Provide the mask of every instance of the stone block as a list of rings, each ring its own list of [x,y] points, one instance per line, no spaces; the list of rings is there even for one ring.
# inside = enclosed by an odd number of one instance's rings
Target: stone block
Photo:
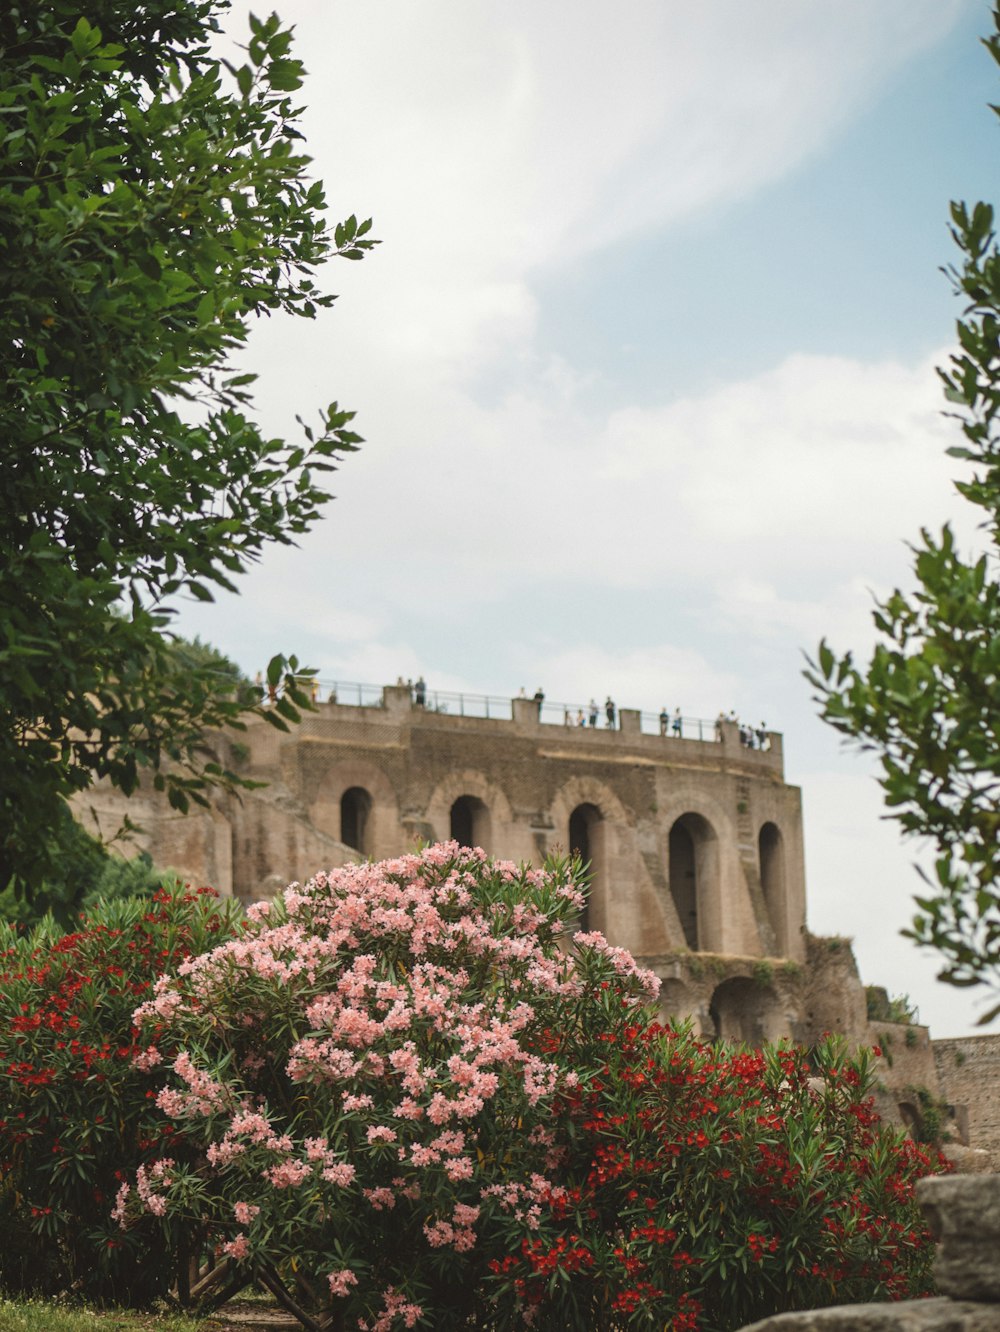
[[[957,1300],[974,1300],[1000,1303],[1000,1175],[967,1175],[923,1179],[917,1184],[917,1197],[938,1246],[934,1266],[936,1283],[941,1292]]]
[[[744,1331],[751,1332],[1000,1332],[1000,1305],[935,1298],[891,1303],[843,1305],[819,1310],[780,1314],[760,1321]]]

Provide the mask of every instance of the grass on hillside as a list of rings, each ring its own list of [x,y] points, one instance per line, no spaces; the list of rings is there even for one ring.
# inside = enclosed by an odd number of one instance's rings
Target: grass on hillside
[[[17,1301],[0,1298],[0,1332],[207,1332],[214,1324],[175,1314],[156,1314],[125,1311],[103,1311],[79,1307],[67,1306],[36,1300]]]

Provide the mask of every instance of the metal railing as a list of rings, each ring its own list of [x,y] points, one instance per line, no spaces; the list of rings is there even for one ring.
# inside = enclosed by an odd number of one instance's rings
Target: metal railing
[[[503,720],[512,720],[512,696],[487,695],[425,688],[422,705],[427,711],[443,715]],[[595,712],[590,704],[567,703],[546,699],[541,704],[539,718],[542,724],[572,729],[603,731],[620,730],[620,712],[615,706],[613,725],[609,720],[605,704],[598,706]],[[664,725],[659,713],[640,711],[640,730],[642,734],[663,736],[667,740],[684,739],[712,743],[721,741],[721,733],[715,720],[671,714]],[[315,677],[315,692],[317,701],[357,707],[381,707],[383,703],[383,685]],[[416,704],[419,698],[416,685],[411,685],[411,697]]]
[[[595,712],[590,706],[569,705],[546,701],[543,705],[540,719],[543,723],[560,724],[567,729],[581,728],[589,730],[620,730],[620,711],[615,706],[613,723],[609,720],[606,705],[599,706]],[[666,738],[691,739],[708,742],[715,742],[722,739],[715,722],[700,718],[669,715],[665,731],[661,725],[660,713],[640,711],[640,732],[646,735],[662,735]]]
[[[422,705],[427,711],[441,714],[511,720],[511,699],[504,697],[425,689]],[[319,677],[319,701],[366,707],[382,707],[383,687],[362,683],[331,680]],[[418,695],[415,684],[411,689],[411,699],[417,703]]]

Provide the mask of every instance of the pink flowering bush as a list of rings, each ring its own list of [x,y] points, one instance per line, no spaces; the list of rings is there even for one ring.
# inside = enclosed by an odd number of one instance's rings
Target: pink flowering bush
[[[147,1042],[143,1062],[162,1080],[156,1103],[183,1148],[143,1167],[119,1192],[114,1213],[124,1228],[143,1215],[195,1224],[216,1248],[221,1283],[256,1276],[310,1327],[350,1326],[380,1332],[402,1327],[456,1328],[489,1322],[520,1324],[527,1306],[490,1268],[515,1225],[534,1230],[564,1193],[558,1174],[566,1153],[557,1131],[577,1090],[586,1091],[593,1071],[574,1056],[625,1025],[657,992],[658,980],[597,934],[573,934],[583,899],[565,862],[530,871],[448,843],[381,864],[350,866],[289,888],[278,902],[252,907],[245,931],[158,981],[153,995],[136,1012]],[[161,1049],[183,1052],[156,1060]]]

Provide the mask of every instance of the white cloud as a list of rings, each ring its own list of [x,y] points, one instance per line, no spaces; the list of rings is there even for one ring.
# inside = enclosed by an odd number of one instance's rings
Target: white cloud
[[[417,360],[439,373],[469,374],[503,335],[513,344],[529,336],[533,317],[532,275],[546,266],[627,242],[640,230],[665,225],[746,195],[795,168],[865,107],[896,69],[941,38],[962,10],[961,0],[846,0],[827,8],[781,0],[750,6],[735,0],[687,6],[635,0],[625,16],[594,0],[537,5],[521,0],[499,6],[484,0],[392,0],[352,7],[302,0],[294,9],[299,49],[312,73],[306,86],[308,143],[329,189],[333,211],[371,213],[387,247],[364,269],[362,305],[352,311],[350,342],[383,374]],[[249,0],[237,0],[228,30],[241,35]],[[355,274],[337,274],[343,292],[354,291]],[[335,333],[340,354],[351,360],[347,338]]]
[[[423,413],[427,398],[383,403],[378,409],[389,438],[401,441],[398,447],[376,446],[349,463],[351,496],[328,530],[312,539],[335,549],[359,551],[376,561],[403,555],[410,566],[434,567],[455,596],[497,599],[540,577],[592,586],[689,588],[692,602],[711,600],[788,626],[819,601],[877,584],[887,567],[904,576],[908,560],[904,540],[965,507],[951,492],[945,433],[931,361],[909,367],[794,355],[767,374],[654,409],[618,409],[601,419],[545,385],[490,407],[461,394],[436,395],[433,426]],[[386,525],[373,527],[372,514],[386,515]]]

